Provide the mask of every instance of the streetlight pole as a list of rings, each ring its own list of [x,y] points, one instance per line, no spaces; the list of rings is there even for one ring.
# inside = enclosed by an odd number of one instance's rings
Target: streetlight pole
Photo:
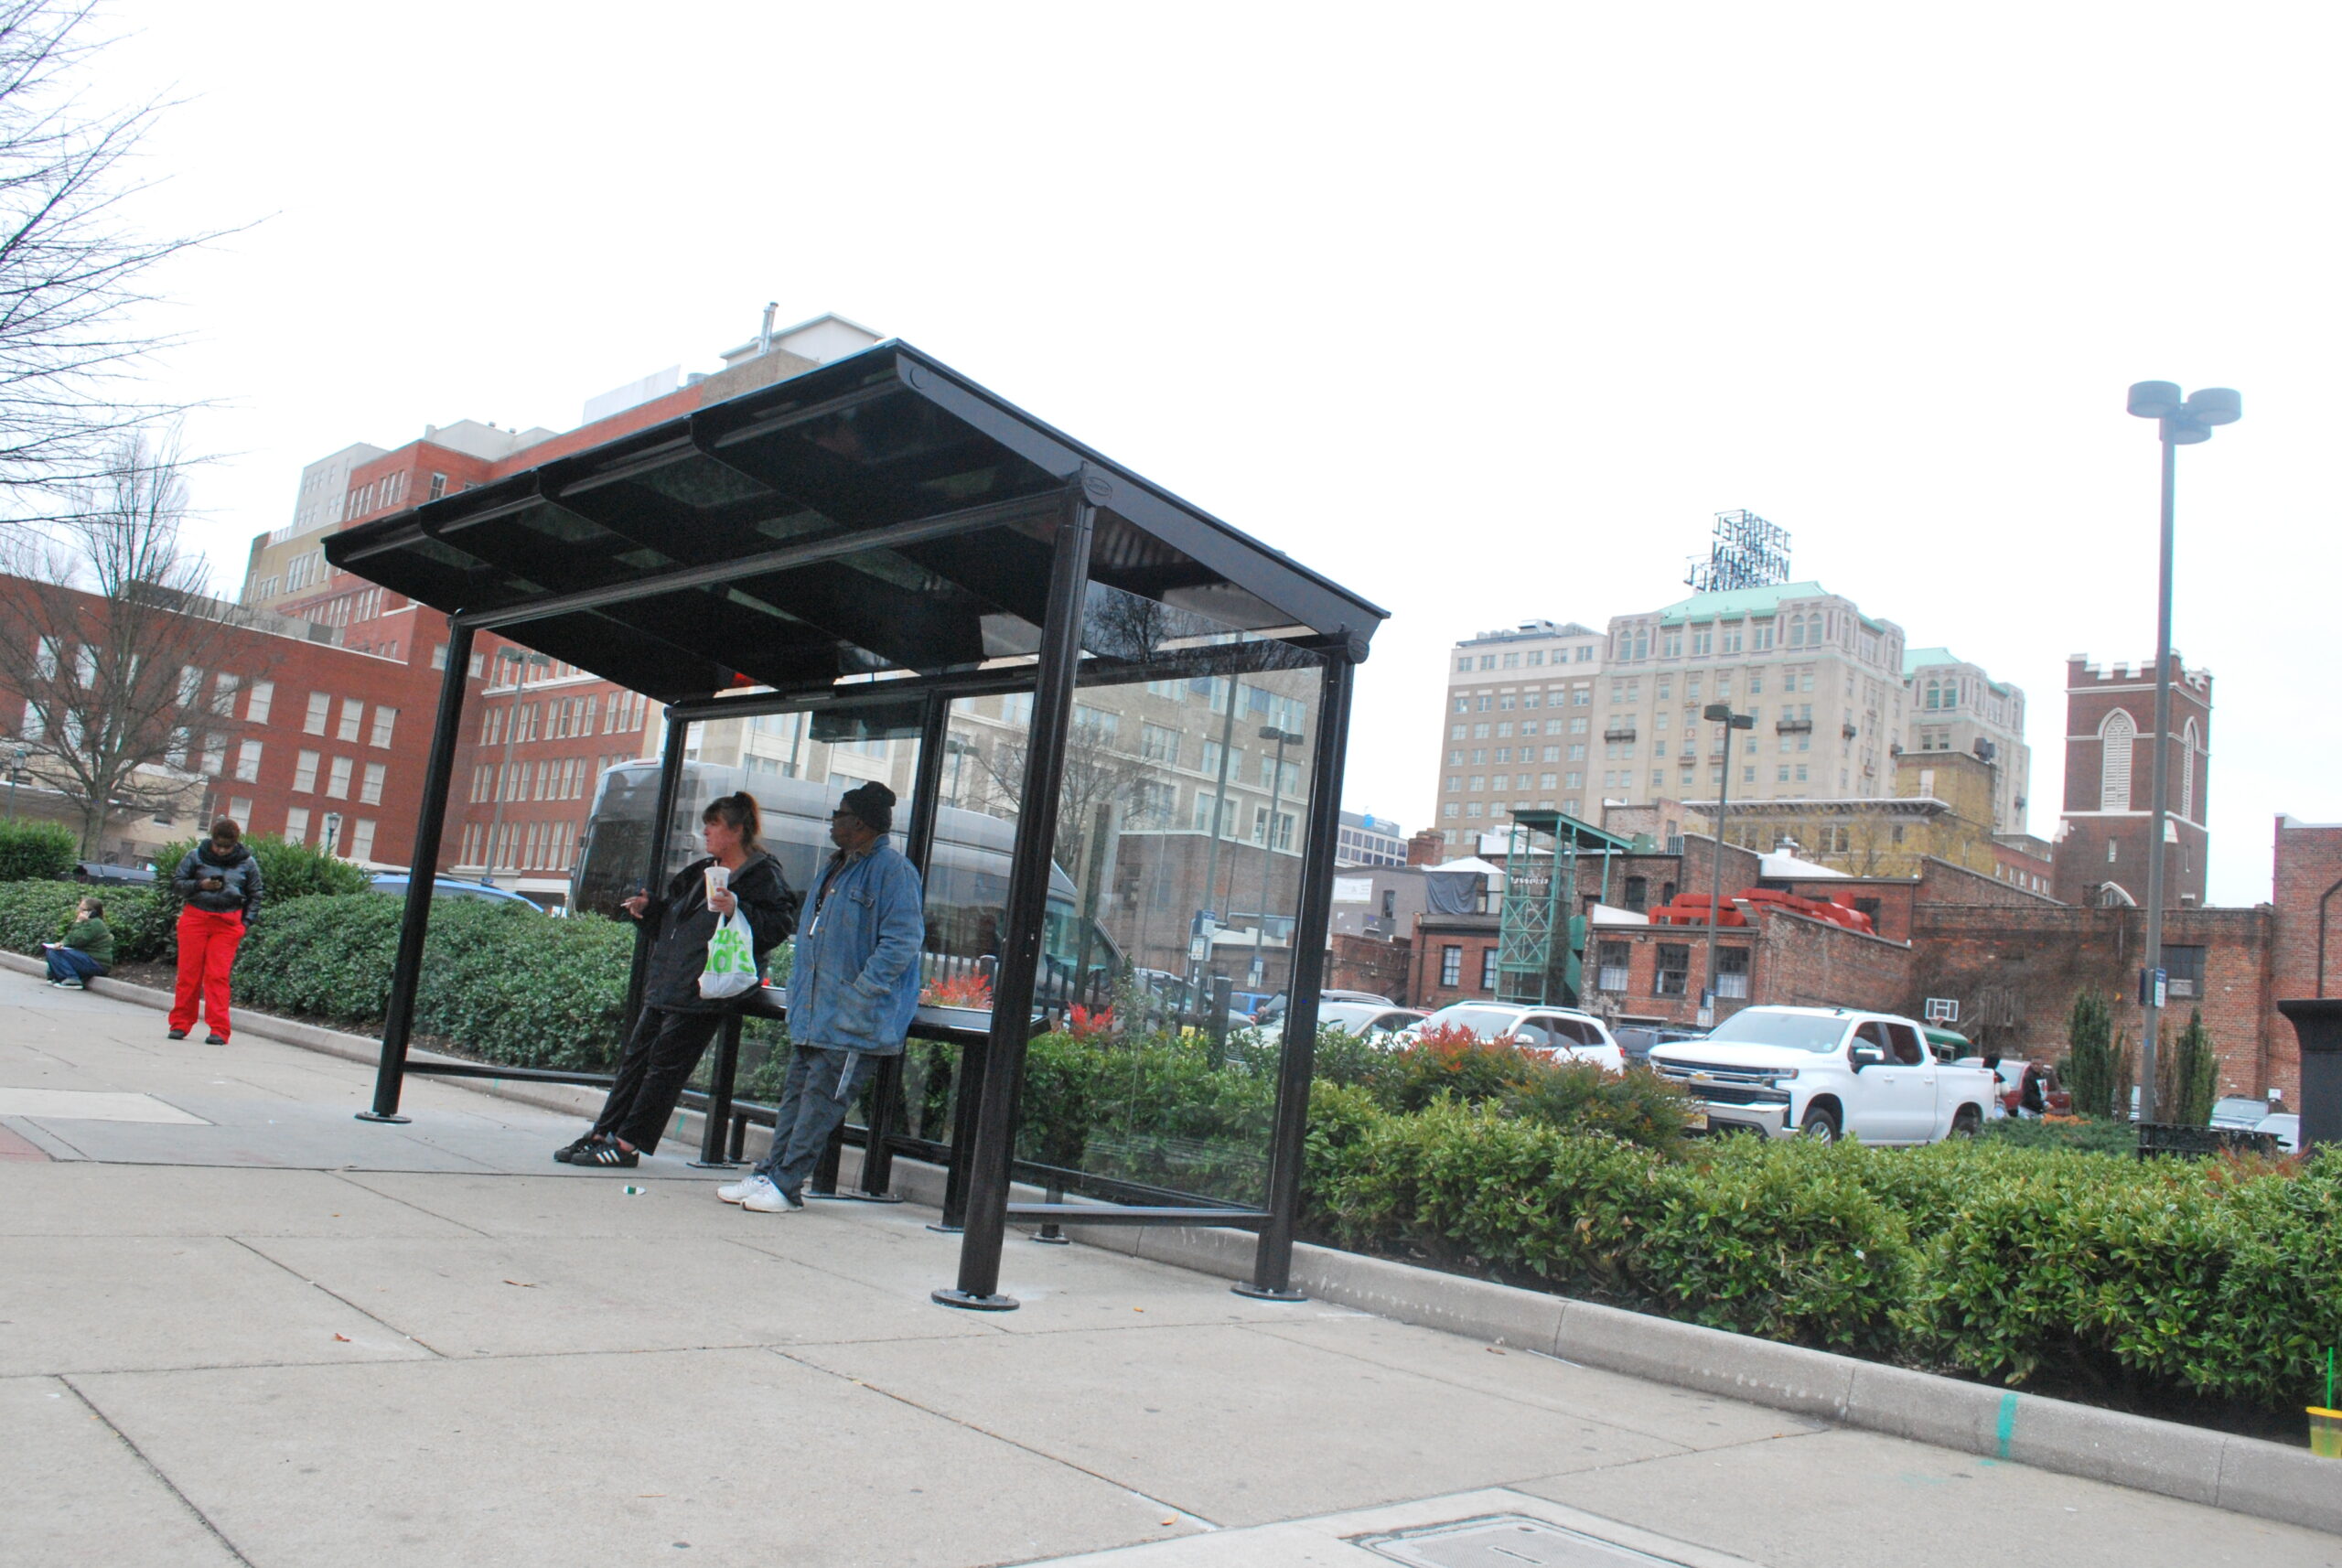
[[[483,885],[493,886],[498,838],[510,777],[512,751],[518,726],[517,720],[526,668],[532,665],[548,668],[553,660],[543,653],[526,652],[516,647],[507,646],[498,649],[495,666],[500,669],[508,660],[514,664],[514,692],[507,709],[502,760],[494,783],[495,806],[490,830],[483,854],[484,864],[481,879]]]
[[[1263,832],[1260,908],[1256,915],[1254,951],[1252,967],[1252,980],[1255,989],[1262,983],[1263,969],[1262,949],[1270,884],[1270,873],[1275,843],[1278,808],[1280,804],[1284,750],[1287,743],[1299,744],[1305,737],[1274,726],[1262,726],[1258,732],[1259,739],[1275,744],[1269,813]],[[1292,971],[1289,958],[1288,973]]]
[[[16,813],[16,789],[29,755],[28,749],[19,746],[13,751],[8,779],[9,790],[7,813],[10,820],[15,820]]]
[[[2241,395],[2226,388],[2200,389],[2183,399],[2177,383],[2146,381],[2130,387],[2126,411],[2136,416],[2158,420],[2161,446],[2160,546],[2153,781],[2141,995],[2142,1025],[2138,1121],[2143,1125],[2155,1121],[2158,1032],[2165,997],[2162,948],[2168,793],[2171,767],[2171,678],[2175,534],[2175,456],[2177,446],[2208,441],[2214,427],[2240,419]]]
[[[1725,828],[1728,818],[1729,788],[1733,731],[1754,728],[1754,715],[1735,713],[1724,703],[1707,704],[1703,711],[1703,719],[1723,725],[1723,774],[1720,785],[1712,854],[1712,895],[1704,964],[1703,999],[1699,1020],[1702,1026],[1712,1026],[1715,1020],[1715,1008],[1718,993],[1716,967],[1718,929],[1721,918],[1721,893]]]

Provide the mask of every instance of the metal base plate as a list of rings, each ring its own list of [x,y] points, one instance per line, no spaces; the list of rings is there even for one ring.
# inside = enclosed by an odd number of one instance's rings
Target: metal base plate
[[[412,1117],[397,1113],[381,1114],[369,1111],[355,1113],[354,1119],[364,1122],[390,1124],[406,1124],[411,1122]]]
[[[1302,1303],[1310,1299],[1305,1294],[1289,1289],[1274,1290],[1260,1286],[1249,1282],[1240,1282],[1231,1287],[1232,1294],[1252,1299],[1287,1303]]]
[[[1030,1240],[1037,1243],[1053,1245],[1070,1245],[1069,1238],[1060,1235],[1052,1235],[1037,1232],[1029,1237]]]
[[[936,1233],[949,1235],[960,1235],[963,1233],[964,1227],[934,1222],[929,1222],[925,1228]]]
[[[857,1191],[835,1191],[825,1193],[810,1192],[805,1195],[810,1201],[844,1201],[880,1204],[899,1204],[906,1200],[901,1197],[891,1193],[882,1194],[872,1194]]]
[[[998,1312],[1015,1310],[1021,1305],[1015,1298],[1003,1294],[978,1295],[966,1293],[955,1288],[933,1290],[931,1299],[937,1304],[966,1310]]]
[[[716,1170],[727,1170],[737,1169],[743,1162],[725,1160],[709,1161],[693,1160],[685,1163],[692,1168]]]

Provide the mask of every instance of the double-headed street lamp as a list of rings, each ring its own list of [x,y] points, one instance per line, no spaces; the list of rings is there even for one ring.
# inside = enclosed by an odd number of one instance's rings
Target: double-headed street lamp
[[[2171,660],[2176,447],[2209,440],[2213,428],[2240,419],[2241,395],[2227,388],[2200,389],[2184,398],[2177,383],[2144,381],[2129,388],[2127,409],[2133,415],[2158,420],[2162,448],[2159,586],[2152,807],[2141,997],[2143,1010],[2138,1119],[2143,1124],[2155,1121],[2158,1030],[2163,1002],[2162,939],[2171,730]],[[2181,766],[2192,766],[2192,758],[2182,756]]]
[[[1754,714],[1735,713],[1725,703],[1707,704],[1703,711],[1703,719],[1724,725],[1722,775],[1714,835],[1712,896],[1706,948],[1703,997],[1698,1021],[1703,1027],[1714,1025],[1717,997],[1717,933],[1720,923],[1723,853],[1727,818],[1733,731],[1754,729]]]

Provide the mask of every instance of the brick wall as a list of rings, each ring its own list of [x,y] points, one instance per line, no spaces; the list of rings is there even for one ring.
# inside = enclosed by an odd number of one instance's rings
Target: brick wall
[[[1724,927],[1717,935],[1720,971],[1731,974],[1722,950],[1737,949],[1748,952],[1748,995],[1745,998],[1719,997],[1718,1016],[1727,1016],[1743,1006],[1765,1004],[1832,1005],[1899,1011],[1908,991],[1911,953],[1906,946],[1775,908],[1760,908],[1755,927]],[[1706,988],[1706,931],[1704,928],[1660,928],[1616,925],[1595,927],[1589,952],[1589,996],[1606,1014],[1623,1020],[1695,1026],[1701,993]],[[1624,989],[1598,991],[1604,943],[1625,949],[1627,975]],[[1662,949],[1682,948],[1684,983],[1681,991],[1661,991]]]
[[[1327,989],[1359,990],[1390,997],[1394,1003],[1405,1004],[1412,993],[1413,950],[1407,940],[1388,940],[1373,937],[1337,934],[1330,938],[1324,983]]]
[[[2342,890],[2325,897],[2342,883],[2342,825],[2305,823],[2280,816],[2275,830],[2271,992],[2272,1000],[2342,994]],[[2298,1083],[2298,1042],[2291,1023],[2278,1016],[2266,1026],[2272,1074],[2288,1083]],[[2321,919],[2326,947],[2323,975],[2319,970]]]

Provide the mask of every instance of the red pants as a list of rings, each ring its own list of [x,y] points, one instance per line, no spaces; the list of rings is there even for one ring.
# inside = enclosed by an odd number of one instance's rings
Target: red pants
[[[204,1018],[212,1032],[225,1038],[230,1035],[230,978],[237,950],[246,929],[242,911],[218,912],[184,906],[177,926],[178,951],[176,995],[167,1023],[172,1030],[191,1032],[198,1019],[198,995],[200,989]]]

